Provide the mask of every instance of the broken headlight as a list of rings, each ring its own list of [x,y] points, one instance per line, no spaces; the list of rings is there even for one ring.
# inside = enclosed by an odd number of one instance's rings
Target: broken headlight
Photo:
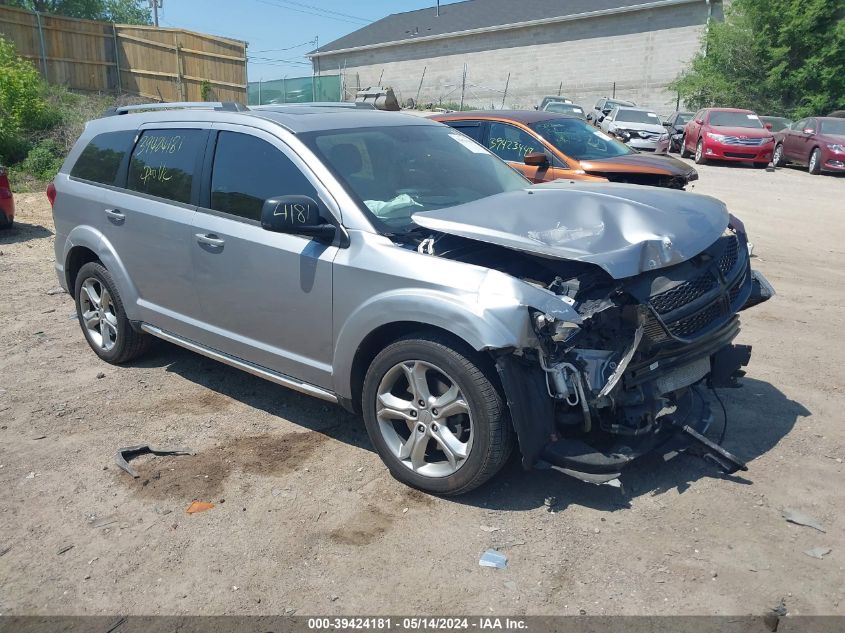
[[[556,342],[563,342],[567,340],[580,330],[580,326],[574,323],[557,319],[547,314],[537,311],[533,311],[531,320],[534,330],[539,335],[547,337]]]

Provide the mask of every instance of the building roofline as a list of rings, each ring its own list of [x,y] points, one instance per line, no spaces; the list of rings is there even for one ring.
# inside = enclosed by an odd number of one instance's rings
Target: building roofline
[[[433,41],[463,37],[479,34],[573,21],[603,16],[627,13],[669,6],[698,3],[705,3],[709,4],[715,0],[653,0],[639,4],[612,8],[514,23],[504,24],[426,36],[416,37],[345,48],[324,51],[316,50],[305,55],[312,59],[332,55],[369,50],[411,43]]]

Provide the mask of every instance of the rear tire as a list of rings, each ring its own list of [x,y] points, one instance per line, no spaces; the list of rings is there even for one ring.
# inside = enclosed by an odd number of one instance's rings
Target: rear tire
[[[108,270],[100,262],[89,262],[82,266],[76,277],[74,295],[78,320],[89,345],[102,360],[112,364],[120,364],[136,358],[146,352],[151,343],[151,337],[133,329],[126,315],[123,304],[115,283]]]
[[[785,165],[783,153],[783,144],[777,144],[774,149],[773,154],[772,162],[775,167],[781,167]]]
[[[808,165],[808,172],[811,174],[817,175],[821,173],[821,153],[819,148],[815,148],[811,154],[810,159]]]
[[[418,333],[402,338],[387,347],[375,357],[367,372],[363,388],[363,415],[368,434],[378,453],[394,477],[405,484],[434,494],[459,495],[478,487],[498,472],[508,459],[513,446],[513,433],[505,403],[484,367],[483,358],[472,350],[443,335]]]

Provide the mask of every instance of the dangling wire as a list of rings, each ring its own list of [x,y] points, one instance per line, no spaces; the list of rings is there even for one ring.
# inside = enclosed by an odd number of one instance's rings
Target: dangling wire
[[[728,419],[726,408],[718,393],[714,387],[710,387],[710,388],[721,407],[723,412],[723,427],[719,438],[717,444],[722,445],[725,439]]]

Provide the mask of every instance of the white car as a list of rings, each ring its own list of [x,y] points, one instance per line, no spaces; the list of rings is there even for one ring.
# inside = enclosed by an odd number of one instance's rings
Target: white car
[[[599,122],[600,129],[608,134],[616,137],[635,149],[649,151],[655,151],[661,136],[668,134],[657,114],[647,109],[624,107],[616,107]]]

